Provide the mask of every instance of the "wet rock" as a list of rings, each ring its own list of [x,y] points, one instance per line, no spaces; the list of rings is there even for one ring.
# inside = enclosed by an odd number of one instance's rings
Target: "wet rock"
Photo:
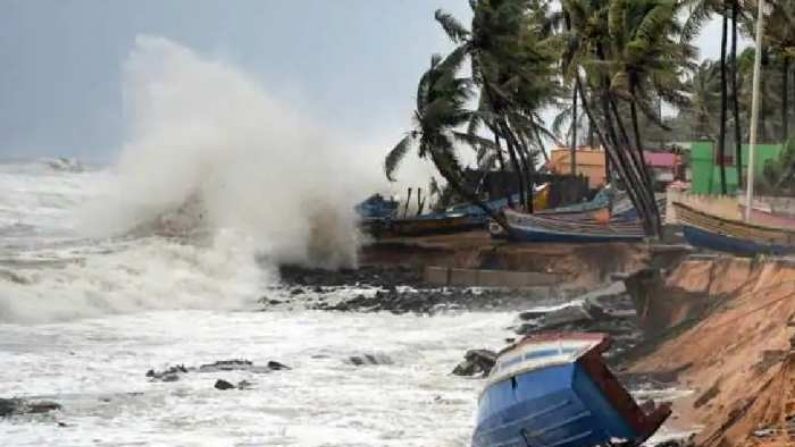
[[[61,409],[61,405],[55,402],[49,401],[30,401],[23,399],[14,398],[8,399],[0,398],[0,417],[7,417],[15,415],[28,414],[36,414],[45,413]]]
[[[179,380],[179,375],[186,373],[190,370],[183,365],[176,365],[161,371],[156,371],[151,369],[146,373],[146,377],[148,377],[154,381],[173,382]]]
[[[190,372],[207,373],[237,371],[246,371],[256,373],[268,373],[272,371],[288,370],[292,368],[277,361],[269,361],[266,366],[259,366],[250,361],[241,359],[234,359],[230,360],[223,360],[197,367],[186,367],[182,365],[173,366],[161,371],[149,370],[145,376],[155,381],[171,382],[178,381],[181,375]]]
[[[19,399],[6,399],[0,398],[0,417],[5,417],[15,413],[17,409],[21,402]]]
[[[232,360],[227,360],[217,361],[213,363],[199,366],[198,372],[218,372],[223,371],[246,370],[250,370],[254,366],[252,361],[238,359],[234,359]]]
[[[394,364],[392,360],[389,356],[382,354],[364,354],[349,357],[348,362],[355,366],[380,365],[389,365]]]
[[[253,385],[252,383],[245,380],[241,380],[237,385],[237,388],[242,390],[246,389],[250,389]]]
[[[222,379],[217,379],[214,385],[214,388],[220,390],[225,390],[234,389],[235,385],[227,381]]]
[[[271,370],[277,371],[282,370],[291,370],[292,368],[279,362],[275,361],[270,361],[267,363],[267,367]]]
[[[479,374],[484,377],[488,375],[496,362],[497,354],[493,351],[481,349],[471,350],[466,352],[464,361],[457,365],[452,372],[453,375],[471,377]]]

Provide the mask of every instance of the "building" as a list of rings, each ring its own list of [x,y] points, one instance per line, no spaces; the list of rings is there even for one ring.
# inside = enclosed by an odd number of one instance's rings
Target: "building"
[[[602,149],[597,149],[586,146],[580,146],[576,152],[576,175],[588,178],[588,184],[591,189],[599,188],[606,183],[605,170],[605,153]],[[548,166],[551,173],[562,175],[571,174],[571,152],[569,148],[563,148],[559,147],[552,150],[550,154],[550,160]]]
[[[644,158],[647,165],[652,170],[653,178],[657,184],[666,185],[674,180],[684,178],[684,165],[682,157],[678,154],[667,152],[658,152],[644,151]],[[590,188],[598,188],[606,184],[605,169],[605,152],[600,149],[592,149],[588,147],[580,147],[576,153],[577,175],[587,177]],[[557,174],[571,174],[571,149],[557,148],[552,150],[549,165],[550,171]]]
[[[712,142],[696,142],[691,145],[690,156],[691,182],[692,180],[691,192],[698,194],[721,194],[720,166]],[[774,144],[758,144],[756,150],[755,163],[755,175],[761,176],[767,161],[777,159],[782,149],[782,145]],[[732,195],[738,191],[738,181],[737,172],[734,157],[727,154],[724,158],[726,176],[727,192]],[[742,171],[744,177],[747,171],[748,151],[748,145],[742,145]]]

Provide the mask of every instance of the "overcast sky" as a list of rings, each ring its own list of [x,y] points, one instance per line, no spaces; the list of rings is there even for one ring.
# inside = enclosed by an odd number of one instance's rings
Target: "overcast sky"
[[[301,110],[339,132],[364,138],[398,138],[408,125],[416,82],[433,52],[449,50],[449,45],[433,18],[434,10],[441,7],[466,20],[468,12],[468,0],[0,0],[0,61],[0,157],[35,157],[43,155],[65,155],[97,160],[111,160],[123,141],[124,121],[122,117],[121,68],[138,34],[163,36],[187,46],[208,57],[217,58],[241,68],[260,81],[266,89],[290,100]],[[711,22],[698,41],[704,56],[715,57],[719,52],[720,26]]]

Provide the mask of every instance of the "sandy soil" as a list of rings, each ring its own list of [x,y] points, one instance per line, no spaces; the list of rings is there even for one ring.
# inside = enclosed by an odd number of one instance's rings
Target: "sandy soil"
[[[675,402],[674,413],[682,424],[700,425],[704,427],[696,440],[700,446],[795,445],[795,437],[788,433],[788,421],[795,417],[795,372],[790,351],[790,339],[795,331],[791,324],[795,319],[795,264],[780,260],[756,261],[731,258],[693,259],[682,263],[666,277],[664,287],[651,299],[666,300],[665,289],[700,296],[699,315],[692,315],[690,307],[671,305],[657,308],[656,312],[669,312],[658,316],[671,322],[666,338],[652,353],[632,363],[630,371],[637,372],[677,371],[680,383],[695,392]]]

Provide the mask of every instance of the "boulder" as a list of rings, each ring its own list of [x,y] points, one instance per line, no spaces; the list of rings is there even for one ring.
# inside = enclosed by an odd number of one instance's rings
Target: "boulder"
[[[214,384],[214,388],[218,389],[219,390],[227,390],[237,388],[233,384],[227,381],[222,379],[218,379]]]
[[[465,359],[455,367],[452,373],[459,376],[466,376],[470,377],[479,374],[484,377],[488,375],[496,362],[497,354],[493,351],[482,349],[469,350],[465,355]]]
[[[275,361],[270,361],[267,363],[267,367],[271,370],[277,371],[282,370],[291,370],[292,368],[279,362]]]

